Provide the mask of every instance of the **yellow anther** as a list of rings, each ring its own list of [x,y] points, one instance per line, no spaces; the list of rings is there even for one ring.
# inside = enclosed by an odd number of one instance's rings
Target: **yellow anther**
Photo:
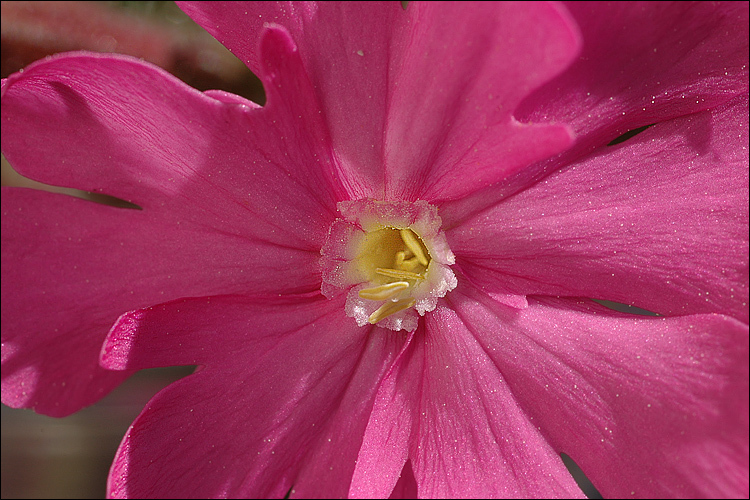
[[[415,269],[416,269],[419,264],[419,263],[416,257],[411,258],[401,263],[400,269],[406,271],[411,271]]]
[[[398,281],[371,288],[363,289],[358,292],[360,298],[377,301],[392,299],[409,287],[409,283],[404,281]]]
[[[406,259],[406,253],[403,251],[397,251],[395,255],[395,260],[394,267],[398,269],[400,269],[403,263]]]
[[[415,304],[415,299],[405,299],[394,302],[392,301],[387,302],[370,315],[368,319],[369,323],[374,324],[387,317],[398,312],[408,308]]]
[[[397,270],[412,271],[419,265],[419,261],[416,257],[412,257],[407,259],[407,255],[405,251],[400,251],[396,253],[394,266]]]
[[[380,275],[388,277],[397,279],[402,281],[407,280],[420,280],[425,278],[422,275],[415,273],[403,270],[399,270],[382,268],[376,268],[375,272]]]
[[[421,243],[417,239],[413,232],[409,229],[401,229],[400,234],[403,241],[407,247],[414,255],[423,266],[427,266],[429,262],[427,258],[422,249]]]

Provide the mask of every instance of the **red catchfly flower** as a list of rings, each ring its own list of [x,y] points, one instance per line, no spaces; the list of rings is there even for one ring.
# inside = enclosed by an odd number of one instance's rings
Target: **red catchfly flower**
[[[116,196],[139,209],[117,208],[32,189],[2,188],[2,397],[5,404],[62,417],[98,400],[137,369],[197,364],[197,371],[156,394],[129,430],[112,465],[108,494],[114,497],[397,497],[582,497],[559,455],[564,452],[577,462],[605,497],[745,496],[748,490],[748,3],[409,3],[254,4],[211,2],[180,6],[260,76],[268,98],[264,107],[223,91],[198,92],[154,66],[125,56],[71,53],[40,61],[2,81],[2,150],[18,172],[39,181]],[[644,317],[609,310],[591,298],[633,304],[661,315]]]

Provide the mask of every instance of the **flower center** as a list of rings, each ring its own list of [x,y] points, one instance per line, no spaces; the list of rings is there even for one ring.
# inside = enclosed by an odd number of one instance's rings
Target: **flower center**
[[[416,301],[410,294],[417,283],[425,278],[424,274],[431,260],[429,253],[419,237],[410,229],[386,228],[366,234],[359,264],[368,276],[370,283],[376,286],[359,290],[358,296],[363,299],[385,302],[367,318],[372,325],[389,316],[414,305]]]
[[[345,313],[361,326],[370,323],[396,330],[413,330],[417,327],[418,316],[434,309],[438,299],[454,288],[458,282],[449,267],[455,260],[447,245],[436,208],[424,202],[383,202],[371,200],[358,200],[339,203],[338,208],[342,216],[332,224],[326,243],[321,251],[322,293],[330,298],[343,290],[348,290]]]

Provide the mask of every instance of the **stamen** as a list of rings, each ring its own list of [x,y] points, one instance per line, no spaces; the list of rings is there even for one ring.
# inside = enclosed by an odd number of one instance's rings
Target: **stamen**
[[[403,263],[406,259],[406,253],[403,251],[396,252],[394,267],[401,269]]]
[[[406,271],[410,271],[416,268],[419,264],[419,263],[416,257],[412,257],[411,259],[405,260],[400,264],[399,268],[402,270]]]
[[[402,280],[411,280],[424,279],[424,277],[420,274],[402,270],[398,270],[382,268],[376,268],[375,272],[381,275]]]
[[[420,243],[410,229],[401,229],[400,234],[403,241],[410,251],[415,255],[418,260],[422,265],[427,266],[429,262],[423,251]]]
[[[358,292],[360,298],[377,301],[393,299],[402,291],[409,287],[409,283],[404,281],[400,281],[398,282],[394,282],[371,288],[363,289]]]
[[[369,323],[374,324],[391,315],[415,305],[416,300],[412,298],[394,302],[390,301],[385,303],[378,309],[370,315],[368,319]]]

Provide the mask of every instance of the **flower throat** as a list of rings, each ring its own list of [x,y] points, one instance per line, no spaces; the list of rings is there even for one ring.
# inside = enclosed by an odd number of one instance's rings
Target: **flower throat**
[[[391,329],[411,331],[417,327],[418,318],[436,307],[438,299],[454,288],[458,282],[449,267],[455,260],[447,245],[436,208],[423,201],[410,202],[387,202],[372,200],[358,200],[338,203],[338,208],[342,217],[332,223],[326,243],[321,251],[322,293],[330,298],[347,289],[346,314],[362,326],[368,323]]]
[[[424,280],[424,275],[431,259],[427,250],[419,237],[410,229],[385,228],[368,234],[365,239],[362,263],[370,269],[370,284],[383,283],[373,287],[360,290],[357,295],[365,300],[387,301],[368,317],[368,321],[374,324],[392,314],[413,306],[416,301],[409,293],[420,280]]]

